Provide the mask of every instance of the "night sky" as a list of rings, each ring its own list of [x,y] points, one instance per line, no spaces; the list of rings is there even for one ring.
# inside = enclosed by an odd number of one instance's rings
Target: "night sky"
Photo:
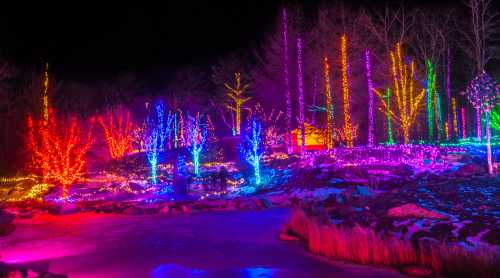
[[[3,56],[18,64],[25,65],[39,65],[48,60],[59,77],[64,78],[93,77],[102,78],[127,71],[146,71],[158,68],[172,68],[191,63],[207,63],[234,50],[243,49],[249,44],[258,42],[265,34],[265,30],[273,26],[280,1],[162,1],[157,5],[142,5],[134,0],[134,5],[98,6],[86,3],[53,7],[5,8],[0,9],[0,32],[2,33],[0,47]]]
[[[280,5],[285,1],[272,0],[212,1],[184,1],[156,1],[162,4],[141,3],[139,0],[129,4],[106,5],[86,2],[64,4],[50,7],[25,3],[17,7],[1,7],[0,12],[0,53],[14,64],[40,67],[47,60],[51,65],[51,69],[62,79],[106,79],[125,72],[149,72],[158,69],[172,70],[180,66],[189,64],[206,65],[235,50],[246,49],[253,44],[258,43],[274,25]],[[353,1],[360,5],[368,4],[372,7],[381,6],[383,1]],[[321,1],[305,1],[305,10],[314,10]]]

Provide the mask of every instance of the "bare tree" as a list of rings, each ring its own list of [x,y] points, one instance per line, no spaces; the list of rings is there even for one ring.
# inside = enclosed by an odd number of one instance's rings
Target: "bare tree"
[[[499,49],[497,44],[500,40],[500,12],[494,10],[491,0],[469,0],[466,4],[470,9],[471,23],[468,28],[459,28],[465,39],[466,43],[462,45],[464,52],[475,62],[475,72],[472,74],[477,75],[483,71],[490,60],[498,57],[498,53]]]

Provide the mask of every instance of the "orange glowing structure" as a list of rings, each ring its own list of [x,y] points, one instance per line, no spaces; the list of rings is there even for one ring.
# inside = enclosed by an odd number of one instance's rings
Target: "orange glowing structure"
[[[93,142],[92,133],[94,120],[91,118],[88,129],[84,130],[75,117],[63,118],[56,119],[55,114],[51,112],[51,116],[48,121],[42,120],[33,120],[31,116],[28,119],[28,147],[31,152],[33,165],[36,169],[40,169],[43,175],[45,181],[54,181],[62,184],[62,198],[67,199],[69,186],[82,176],[86,161],[85,157]]]
[[[130,151],[132,147],[134,126],[129,112],[123,108],[121,108],[108,112],[105,115],[98,118],[99,123],[102,127],[104,132],[104,136],[108,147],[109,153],[112,159],[119,159],[125,156]]]
[[[397,43],[395,51],[390,51],[391,64],[392,68],[393,86],[392,90],[394,94],[397,109],[393,109],[390,103],[391,99],[387,98],[380,91],[375,90],[383,105],[383,109],[379,109],[384,113],[389,113],[393,119],[399,124],[403,132],[404,144],[409,144],[409,132],[411,127],[415,122],[417,116],[422,104],[422,100],[425,94],[425,89],[421,89],[418,91],[415,87],[415,64],[413,60],[409,65],[404,63],[400,43]],[[388,105],[392,109],[387,109]]]
[[[334,129],[333,107],[333,103],[331,91],[330,74],[330,67],[327,56],[324,56],[324,74],[325,88],[326,110],[327,116],[326,139],[325,137],[327,148],[328,150],[332,149],[334,144],[333,127]]]
[[[326,145],[325,138],[325,131],[315,127],[305,121],[304,125],[305,135],[305,142],[304,146],[306,151],[310,151],[325,150]],[[301,128],[297,128],[291,131],[292,136],[291,140],[292,144],[292,148],[294,152],[300,152],[302,144],[302,139]]]
[[[226,105],[227,108],[235,113],[236,121],[236,135],[239,135],[241,130],[241,110],[243,106],[247,101],[251,99],[250,97],[244,97],[244,94],[248,88],[250,84],[241,85],[241,75],[238,71],[235,74],[235,86],[231,87],[228,83],[224,83],[224,85],[228,91],[227,95],[231,100],[234,104]]]

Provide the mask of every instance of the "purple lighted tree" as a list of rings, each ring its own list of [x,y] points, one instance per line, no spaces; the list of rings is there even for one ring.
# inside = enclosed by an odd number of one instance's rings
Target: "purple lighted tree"
[[[488,164],[488,169],[490,174],[493,173],[491,153],[491,148],[490,139],[491,135],[490,128],[490,112],[500,100],[500,88],[490,76],[483,71],[483,72],[473,79],[467,88],[466,95],[469,101],[478,112],[480,117],[480,113],[485,113],[486,123],[487,154]],[[479,130],[480,128],[480,120],[479,122]]]

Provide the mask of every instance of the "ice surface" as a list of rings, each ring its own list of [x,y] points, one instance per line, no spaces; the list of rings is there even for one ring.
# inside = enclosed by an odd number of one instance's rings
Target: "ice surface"
[[[36,265],[54,273],[67,274],[71,277],[403,277],[396,270],[363,266],[337,262],[331,262],[309,254],[299,242],[283,242],[278,240],[279,231],[288,218],[290,212],[284,208],[256,211],[211,212],[176,216],[154,215],[143,215],[139,216],[83,213],[59,216],[39,215],[31,219],[19,219],[15,221],[17,228],[15,232],[7,237],[0,238],[0,261],[19,264]]]

